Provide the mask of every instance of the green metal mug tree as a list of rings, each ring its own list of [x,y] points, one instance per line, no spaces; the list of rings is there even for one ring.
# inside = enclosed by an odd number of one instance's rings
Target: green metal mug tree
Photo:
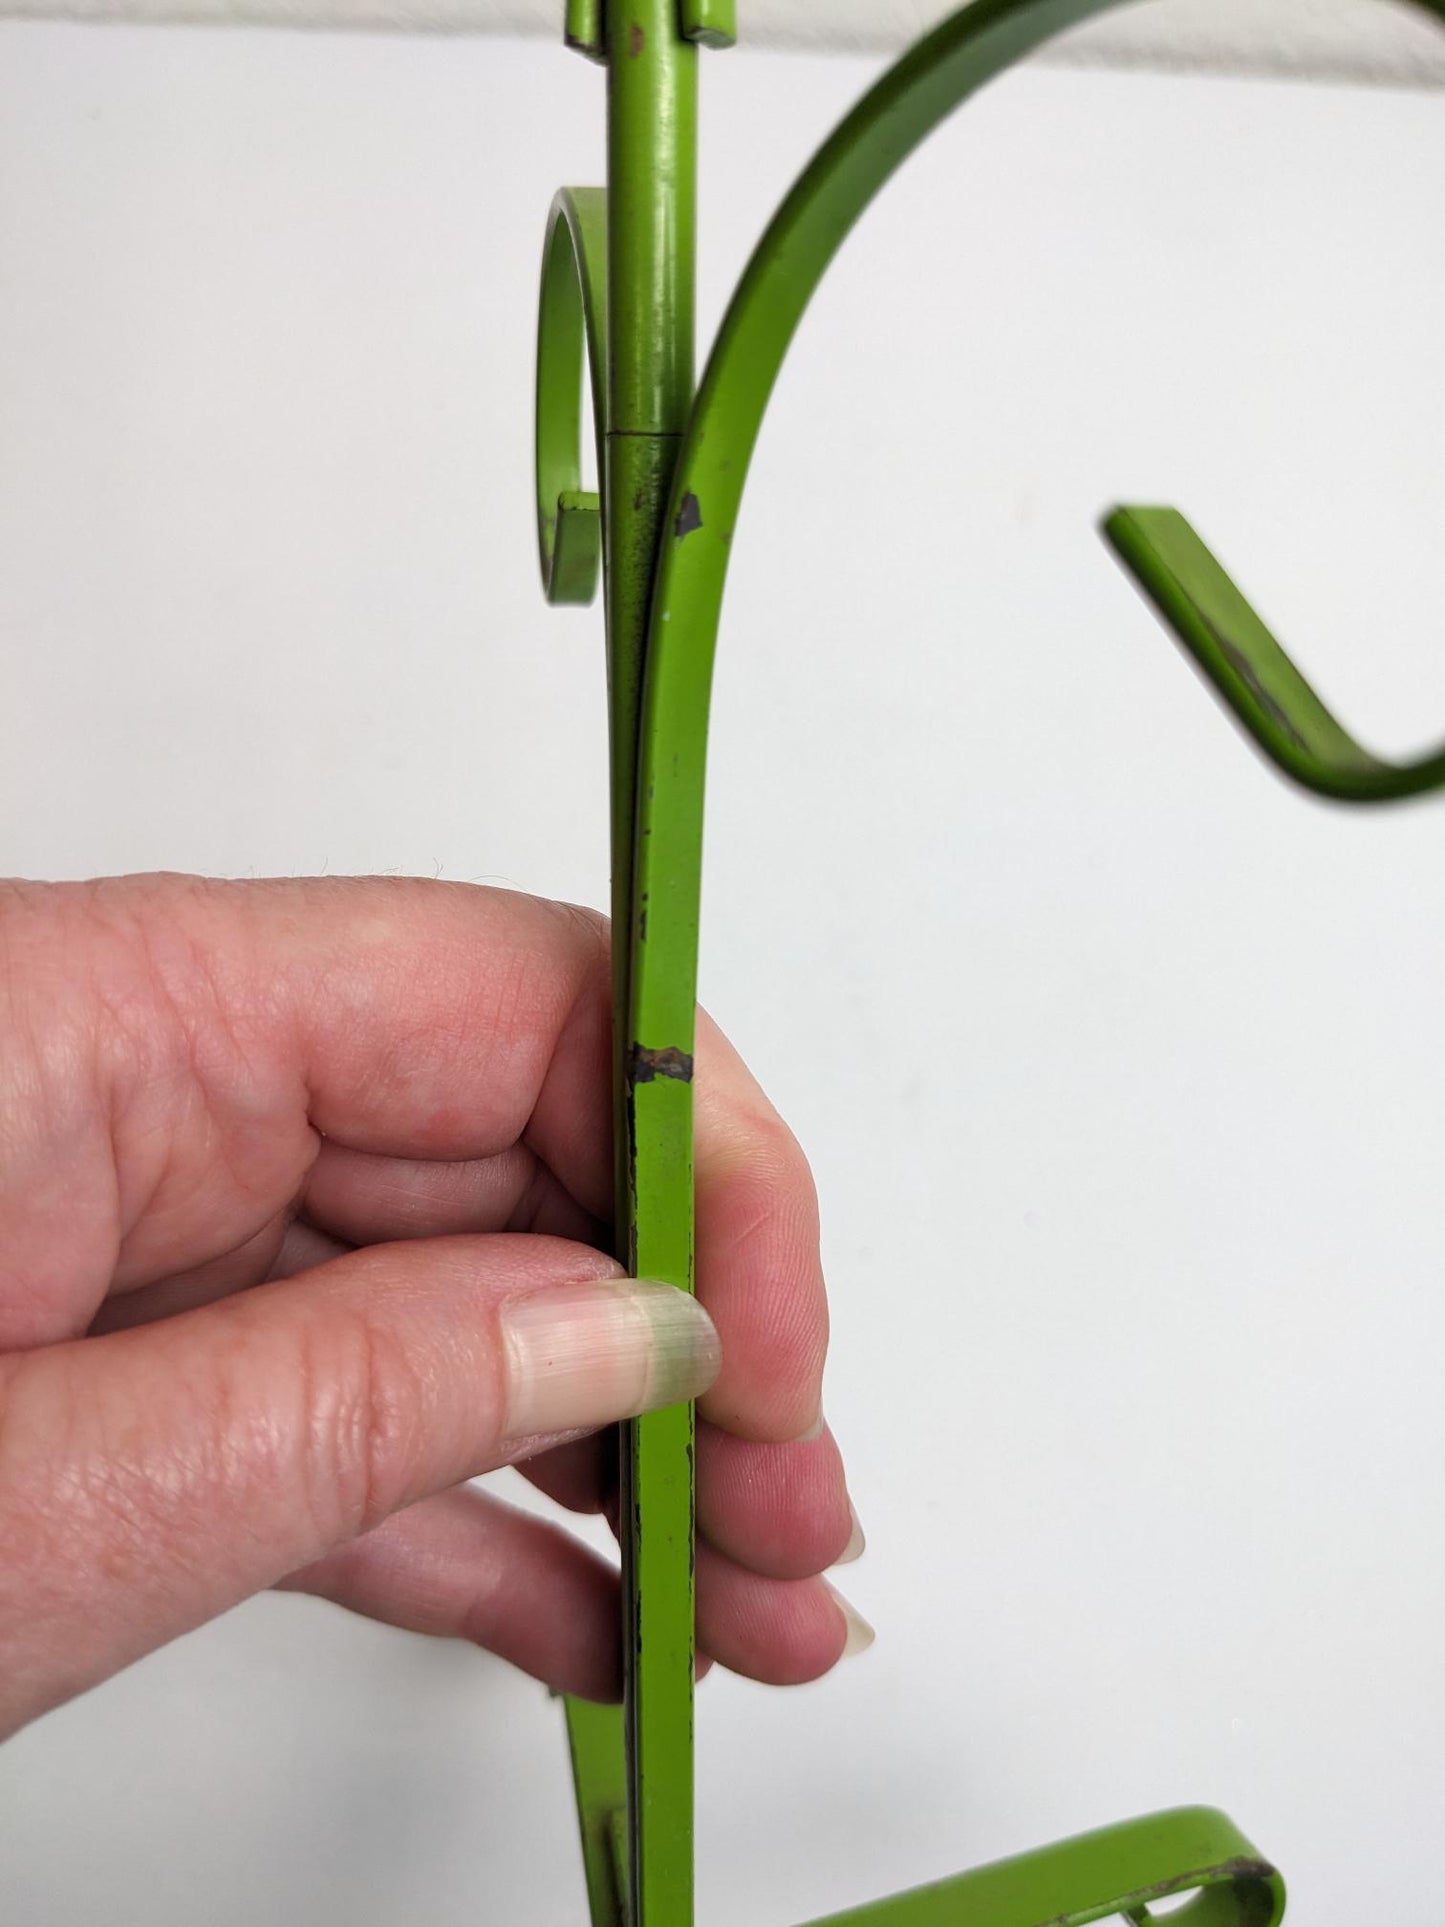
[[[607,189],[564,189],[553,205],[544,252],[538,346],[536,503],[544,590],[552,602],[587,603],[604,580],[610,731],[617,1253],[632,1272],[693,1289],[692,1076],[706,744],[712,667],[729,555],[747,470],[769,396],[800,317],[849,228],[905,157],[968,96],[1054,36],[1122,0],[974,0],[927,36],[872,88],[805,169],[760,241],[731,301],[699,387],[693,388],[697,52],[736,40],[735,0],[567,0],[566,42],[607,68]],[[626,1426],[620,1456],[625,1700],[621,1709],[566,1703],[592,1927],[687,1927],[693,1912],[693,1412],[684,1405]],[[1145,1927],[1158,1900],[1192,1893],[1168,1918],[1179,1927],[1272,1927],[1284,1917],[1284,1882],[1222,1813],[1191,1807],[1125,1823],[836,1916],[816,1927],[893,1923],[898,1927],[1073,1927],[1117,1917]],[[1131,507],[1106,518],[1105,534],[1163,618],[1266,756],[1301,785],[1340,802],[1385,802],[1445,784],[1445,749],[1404,767],[1374,758],[1337,722],[1184,518],[1172,509]],[[583,489],[580,395],[589,379],[600,491]],[[1444,22],[1445,0],[1410,0]]]

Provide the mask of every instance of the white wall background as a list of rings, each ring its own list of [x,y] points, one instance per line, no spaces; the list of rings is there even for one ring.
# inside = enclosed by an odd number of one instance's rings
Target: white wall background
[[[1442,976],[1444,806],[1351,817],[1288,793],[1245,751],[1090,532],[1116,497],[1182,504],[1350,720],[1385,749],[1421,742],[1445,722],[1441,201],[1445,114],[1430,96],[1033,71],[964,110],[873,210],[806,322],[764,438],[737,547],[720,674],[706,913],[706,992],[810,1145],[823,1194],[837,1320],[829,1399],[871,1545],[847,1586],[880,1629],[876,1649],[828,1683],[788,1696],[714,1679],[700,1707],[702,1927],[775,1927],[1076,1830],[1178,1800],[1223,1804],[1287,1870],[1304,1927],[1340,1927],[1430,1903],[1445,1775]],[[0,29],[0,839],[7,869],[55,877],[159,865],[225,872],[432,870],[599,901],[605,890],[598,618],[542,608],[531,553],[528,423],[534,271],[551,189],[599,176],[601,76],[550,46],[12,25]],[[428,1647],[303,1600],[265,1598],[26,1732],[0,1755],[0,1916],[20,1927],[574,1923],[582,1907],[559,1718],[540,1690],[466,1648]],[[781,188],[870,74],[865,62],[740,54],[706,61],[702,278],[709,324]]]

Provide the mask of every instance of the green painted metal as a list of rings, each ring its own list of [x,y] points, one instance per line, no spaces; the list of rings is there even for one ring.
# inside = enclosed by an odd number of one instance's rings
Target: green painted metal
[[[1183,515],[1169,508],[1126,507],[1115,510],[1103,524],[1107,537],[1164,620],[1254,740],[1277,767],[1307,789],[1333,800],[1353,803],[1393,801],[1422,795],[1445,785],[1445,749],[1438,749],[1409,764],[1382,761],[1357,743],[1332,714]]]
[[[736,0],[679,0],[679,27],[683,38],[700,46],[716,49],[725,49],[735,45],[738,37]]]
[[[675,0],[610,0],[605,13],[568,8],[568,39],[608,51],[608,190],[571,190],[555,202],[544,258],[538,356],[538,526],[545,587],[553,600],[589,600],[599,555],[605,560],[615,928],[629,927],[643,657],[662,513],[693,394],[696,47],[681,37]],[[684,1405],[625,1427],[621,1456],[625,1700],[622,1714],[568,1704],[574,1773],[594,1927],[625,1921],[648,1927],[692,1919],[693,1411]],[[691,1289],[693,1277],[691,1090],[673,1057],[654,1062],[636,1051],[629,1028],[631,952],[624,941],[614,945],[615,1224],[618,1253],[633,1271]],[[580,357],[584,338],[590,348],[602,503],[578,489]]]
[[[798,321],[840,244],[867,203],[920,141],[965,98],[1060,31],[1106,11],[1119,0],[975,0],[904,56],[848,116],[793,187],[755,251],[725,317],[703,379],[678,468],[668,515],[673,535],[662,555],[649,649],[638,904],[649,916],[645,941],[634,930],[639,962],[634,978],[634,1029],[641,1038],[671,1036],[686,1020],[694,1001],[706,740],[712,667],[728,563],[748,466],[769,396]],[[1415,0],[1421,11],[1445,19],[1445,0]]]
[[[607,55],[606,27],[604,0],[566,0],[565,41],[568,46],[596,62],[605,62]]]
[[[625,1920],[626,1861],[616,1851],[619,1823],[625,1832],[628,1800],[625,1750],[620,1709],[567,1698],[565,1710],[590,1917],[593,1927],[621,1927]]]
[[[608,165],[609,345],[605,468],[608,664],[613,812],[612,887],[614,930],[630,927],[643,659],[662,514],[694,391],[694,328],[697,50],[680,38],[674,0],[609,0]],[[693,1919],[693,1412],[685,1404],[638,1420],[625,1429],[620,1457],[631,1927],[666,1927]],[[691,1084],[647,1070],[628,1024],[633,956],[627,942],[614,943],[614,1061],[617,1224],[631,1272],[693,1289],[693,1183]]]
[[[732,300],[695,399],[692,390],[696,46],[731,37],[731,7],[708,0],[608,0],[607,8],[568,4],[568,39],[607,56],[609,98],[605,260],[600,190],[573,190],[555,205],[544,262],[539,349],[538,523],[545,584],[555,599],[586,599],[600,549],[605,571],[611,761],[618,1252],[636,1273],[693,1287],[692,1072],[707,723],[718,622],[744,483],[768,398],[800,317],[848,230],[901,162],[961,102],[1030,51],[1122,0],[974,0],[903,57],[848,116],[793,187],[756,249]],[[686,1927],[692,1918],[692,1411],[682,1407],[627,1427],[622,1447],[625,1714],[569,1703],[568,1715],[593,1927]],[[1071,1927],[1119,1915],[1142,1927],[1160,1898],[1200,1890],[1169,1920],[1194,1927],[1271,1927],[1283,1916],[1283,1883],[1223,1816],[1196,1808],[1125,1824],[835,1917],[833,1924],[966,1922],[968,1927]],[[1268,754],[1299,781],[1353,801],[1409,793],[1445,778],[1439,756],[1403,771],[1366,756],[1334,721],[1180,516],[1161,510],[1122,510],[1109,520],[1108,534],[1168,621]],[[599,506],[578,485],[580,353],[589,341],[601,451]],[[1445,0],[1411,0],[1420,11],[1445,19]]]
[[[1169,1927],[1273,1927],[1284,1918],[1285,1893],[1282,1879],[1223,1814],[1208,1808],[1188,1808],[1161,1813],[1078,1837],[813,1923],[813,1927],[974,1927],[1081,1927],[1122,1917],[1141,1927],[1168,1919]],[[1197,1890],[1199,1896],[1165,1914],[1152,1911],[1159,1901]]]
[[[544,593],[551,604],[590,603],[595,596],[602,550],[602,522],[600,494],[582,489],[581,446],[581,390],[584,359],[590,375],[599,476],[604,464],[607,274],[605,191],[598,189],[563,189],[553,202],[545,240],[538,328],[535,432],[538,539]]]

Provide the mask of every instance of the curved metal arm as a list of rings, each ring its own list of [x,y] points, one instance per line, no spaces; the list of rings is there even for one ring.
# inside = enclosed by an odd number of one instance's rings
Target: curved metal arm
[[[1223,1813],[1206,1807],[1163,1812],[1080,1836],[813,1923],[813,1927],[1088,1927],[1089,1923],[1127,1922],[1139,1927],[1271,1927],[1284,1916],[1284,1882]],[[1186,1894],[1194,1896],[1165,1915],[1153,1912],[1155,1903]]]
[[[1281,771],[1313,793],[1344,803],[1377,803],[1419,796],[1445,784],[1445,749],[1403,765],[1383,761],[1361,746],[1336,719],[1186,519],[1174,509],[1133,507],[1116,509],[1103,523],[1106,536],[1153,605],[1254,740]]]
[[[751,258],[724,320],[700,389],[677,468],[648,646],[636,893],[635,945],[632,1034],[641,1044],[691,1047],[705,752],[713,659],[729,555],[746,475],[770,392],[801,315],[851,225],[898,166],[944,118],[975,91],[1061,31],[1105,12],[1122,0],[973,0],[900,60],[840,125],[793,188]],[[1215,663],[1199,658],[1263,747],[1289,773],[1331,793],[1358,798],[1387,791],[1360,784],[1358,774],[1330,790],[1330,759],[1318,730],[1310,761],[1304,761],[1269,704],[1287,705],[1263,677],[1264,699],[1244,674],[1215,675]],[[1416,9],[1445,21],[1445,0],[1411,0]],[[1421,783],[1438,780],[1438,764],[1420,765]],[[1335,753],[1349,740],[1336,724]],[[1303,708],[1287,707],[1294,728]]]
[[[561,189],[553,201],[546,232],[538,318],[535,459],[539,556],[545,597],[552,604],[588,604],[595,597],[603,548],[599,493],[581,488],[581,403],[584,358],[590,372],[592,409],[601,475],[605,414],[607,271],[605,190],[594,188]]]

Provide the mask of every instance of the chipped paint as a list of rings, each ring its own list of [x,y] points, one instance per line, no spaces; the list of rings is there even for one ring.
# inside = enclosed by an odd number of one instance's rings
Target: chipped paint
[[[661,1078],[690,1083],[694,1073],[694,1060],[692,1054],[675,1047],[649,1048],[634,1042],[628,1054],[628,1074],[630,1083],[634,1086]]]

